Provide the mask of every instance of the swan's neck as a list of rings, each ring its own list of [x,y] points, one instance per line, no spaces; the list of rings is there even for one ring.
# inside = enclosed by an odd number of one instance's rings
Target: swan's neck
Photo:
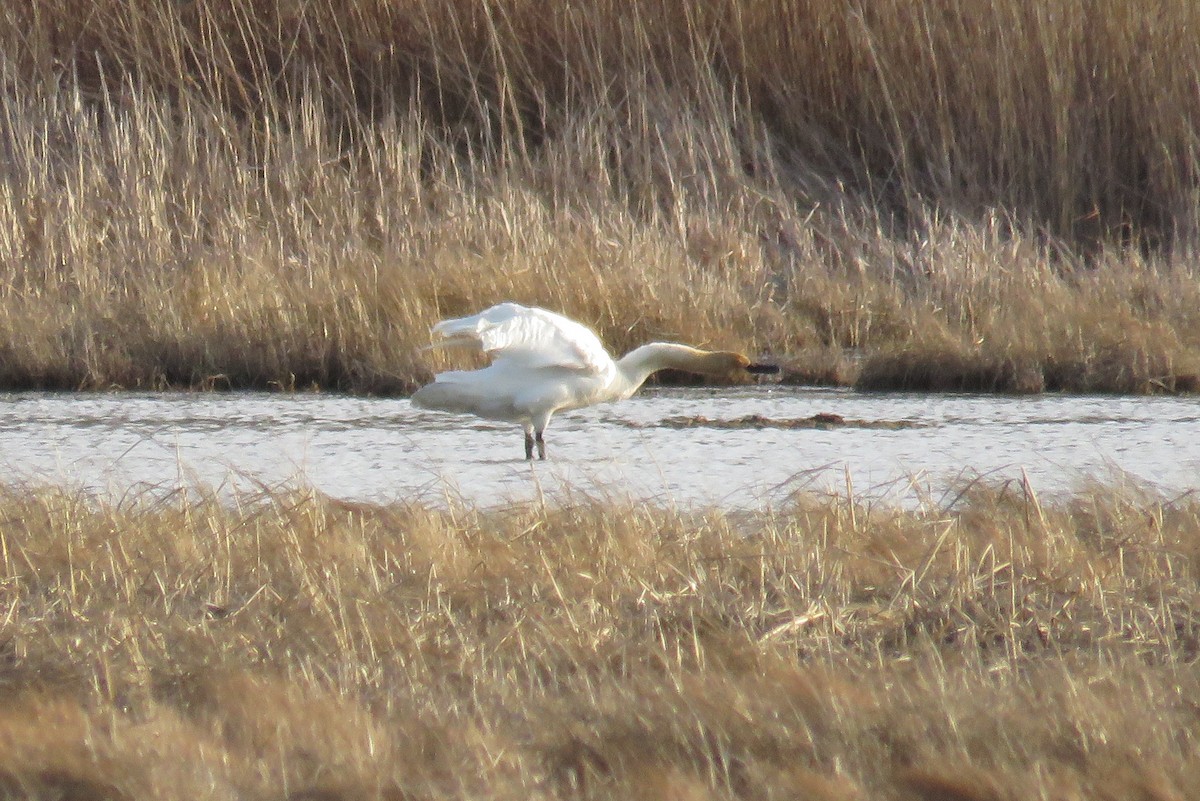
[[[623,385],[619,389],[622,397],[627,397],[637,390],[651,374],[664,369],[676,369],[690,372],[703,373],[714,372],[708,361],[713,354],[683,345],[671,343],[651,343],[639,347],[625,355],[616,362],[618,370],[618,381]]]

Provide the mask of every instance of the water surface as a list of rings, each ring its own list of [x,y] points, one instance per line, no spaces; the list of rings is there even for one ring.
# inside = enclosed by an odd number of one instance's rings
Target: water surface
[[[413,408],[406,399],[376,399],[314,394],[7,394],[0,404],[0,481],[36,480],[119,494],[147,487],[160,491],[199,486],[223,489],[309,485],[338,498],[370,501],[463,499],[481,506],[562,493],[645,498],[664,503],[750,507],[779,503],[796,491],[833,492],[904,503],[954,492],[967,479],[1028,480],[1040,494],[1063,494],[1089,481],[1130,480],[1172,495],[1200,487],[1200,403],[1191,398],[873,394],[765,385],[741,388],[647,390],[625,402],[564,414],[554,419],[547,433],[550,461],[525,463],[522,432],[517,427]],[[837,414],[848,423],[816,429],[799,421],[817,414]]]

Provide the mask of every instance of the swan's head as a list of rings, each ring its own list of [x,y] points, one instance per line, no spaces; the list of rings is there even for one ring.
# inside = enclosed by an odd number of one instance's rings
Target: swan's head
[[[716,351],[701,354],[698,358],[695,371],[712,375],[735,376],[741,373],[764,374],[779,373],[779,366],[753,362],[747,357],[741,353],[726,351]]]
[[[633,386],[637,386],[651,374],[660,370],[668,369],[735,380],[749,373],[778,373],[779,367],[772,365],[755,363],[741,353],[726,351],[707,351],[680,344],[659,342],[641,346],[620,359],[617,365],[625,374]]]

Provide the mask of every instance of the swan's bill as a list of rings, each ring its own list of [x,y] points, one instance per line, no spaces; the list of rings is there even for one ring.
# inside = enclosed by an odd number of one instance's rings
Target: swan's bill
[[[776,374],[780,372],[780,367],[777,365],[761,363],[753,363],[746,366],[745,370],[750,373],[755,374]]]

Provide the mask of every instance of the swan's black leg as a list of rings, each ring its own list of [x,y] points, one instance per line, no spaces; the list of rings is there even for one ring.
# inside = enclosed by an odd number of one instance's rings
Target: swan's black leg
[[[537,445],[538,455],[540,460],[546,460],[546,448],[543,436],[543,431],[539,430],[536,434],[535,440]]]
[[[526,460],[533,460],[534,438],[532,432],[526,430],[524,439],[525,451],[525,456]]]

